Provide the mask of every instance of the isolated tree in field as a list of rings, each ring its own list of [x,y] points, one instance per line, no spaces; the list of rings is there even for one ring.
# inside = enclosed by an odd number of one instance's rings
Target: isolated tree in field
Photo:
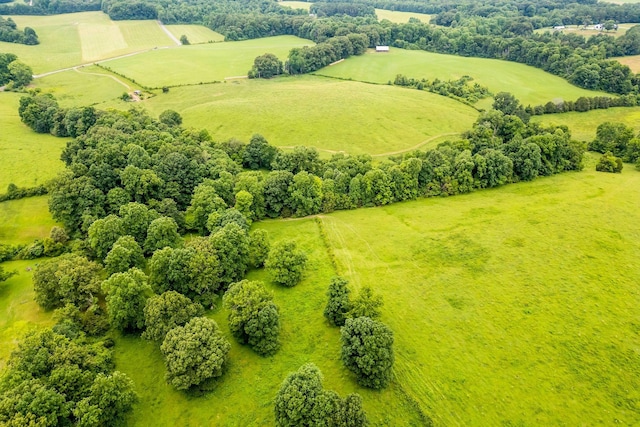
[[[295,241],[290,240],[280,242],[273,246],[265,263],[265,266],[274,282],[283,286],[292,287],[299,283],[302,278],[303,273],[306,266],[307,256],[302,250],[298,249]]]
[[[357,297],[352,301],[350,310],[347,314],[347,317],[353,318],[362,317],[368,317],[372,319],[377,319],[380,315],[380,308],[382,307],[383,303],[382,297],[378,294],[374,294],[372,289],[368,286],[364,286],[360,290]]]
[[[186,35],[181,35],[179,40],[182,45],[190,45],[190,41],[188,39]]]
[[[356,375],[358,383],[363,386],[375,389],[385,388],[391,380],[394,360],[393,344],[394,340],[392,331],[384,324],[366,317],[348,318],[341,330],[341,358],[345,366]]]
[[[216,378],[222,375],[224,366],[227,360],[230,344],[221,333],[215,321],[202,317],[195,317],[184,326],[178,326],[167,333],[161,347],[161,351],[164,355],[167,371],[165,376],[168,382],[178,389],[185,390],[195,385],[199,385],[210,379]]]
[[[280,325],[278,308],[273,301],[273,296],[264,287],[263,282],[244,280],[231,285],[225,294],[223,301],[225,309],[229,310],[229,326],[233,336],[242,344],[247,344],[259,354],[265,356],[273,354],[278,350]]]
[[[144,245],[144,249],[147,254],[150,254],[157,250],[165,247],[169,247],[173,248],[177,247],[180,241],[180,236],[178,232],[178,227],[174,219],[169,217],[160,217],[151,222],[147,231],[147,236]]]
[[[270,244],[267,231],[262,229],[257,229],[249,233],[249,264],[255,268],[259,268],[263,266],[268,256],[270,248]]]
[[[183,326],[193,318],[201,316],[205,313],[201,304],[192,302],[189,298],[175,291],[167,291],[160,295],[155,295],[148,299],[144,308],[144,316],[146,328],[142,335],[143,338],[158,341],[162,341],[170,330],[178,326]]]
[[[58,258],[40,263],[34,272],[33,279],[36,302],[46,310],[61,307],[67,304],[71,304],[84,310],[93,303],[100,294],[100,285],[102,269],[99,265],[75,254],[68,254]]]
[[[171,127],[176,127],[182,125],[182,119],[181,115],[177,112],[169,109],[162,112],[159,117],[159,121]]]
[[[369,425],[366,415],[362,407],[362,398],[357,394],[350,394],[343,401],[338,394],[330,390],[324,390],[322,383],[323,377],[317,366],[310,362],[302,366],[298,371],[290,373],[282,384],[276,396],[274,409],[277,426],[282,427],[313,426],[364,427]]]
[[[114,274],[102,284],[103,291],[106,295],[107,309],[111,325],[119,330],[128,331],[138,331],[143,329],[145,324],[144,312],[144,308],[148,299],[154,293],[147,281],[147,276],[140,270],[135,268],[123,273],[118,273]]]
[[[607,152],[603,154],[596,165],[596,171],[604,172],[617,173],[621,173],[623,167],[623,163],[621,159],[615,156],[611,152]]]
[[[249,72],[249,78],[271,78],[277,75],[282,74],[283,70],[283,63],[274,54],[268,53],[263,55],[262,55],[255,58],[253,68]]]
[[[108,253],[112,248],[114,244],[121,236],[125,235],[122,219],[115,215],[109,215],[110,216],[94,221],[88,229],[88,236],[87,240],[97,259],[101,261],[105,258]]]
[[[136,241],[132,236],[127,235],[119,238],[107,255],[105,259],[105,268],[108,274],[111,274],[121,272],[125,272],[133,267],[142,268],[144,267],[144,256],[142,250]]]
[[[348,281],[346,279],[339,277],[332,277],[327,294],[328,300],[324,310],[324,315],[331,324],[335,326],[343,326],[345,322],[347,314],[351,308],[349,297]]]

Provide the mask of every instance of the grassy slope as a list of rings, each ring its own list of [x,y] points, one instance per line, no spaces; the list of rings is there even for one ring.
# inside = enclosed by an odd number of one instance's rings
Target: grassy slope
[[[186,35],[191,44],[195,44],[215,42],[220,42],[224,41],[224,36],[206,27],[199,25],[166,25],[166,27],[176,38],[180,38],[182,35]]]
[[[2,167],[0,171],[0,193],[4,193],[8,184],[12,182],[19,186],[32,186],[43,183],[56,175],[58,171],[62,170],[63,164],[59,159],[60,153],[66,142],[65,138],[56,138],[50,135],[36,134],[19,120],[18,109],[20,94],[4,92],[0,94],[0,157],[2,161]]]
[[[412,12],[407,12],[393,11],[381,9],[374,9],[379,20],[387,19],[388,20],[395,23],[406,23],[412,17],[417,19],[425,23],[429,22],[431,16],[427,14],[416,13]],[[278,3],[282,6],[289,7],[293,9],[302,9],[308,11],[313,3],[312,2],[296,1],[282,1]]]
[[[12,16],[20,28],[27,26],[34,28],[39,36],[40,44],[36,46],[29,46],[0,42],[0,51],[16,53],[23,62],[31,66],[36,74],[68,67],[151,48],[158,46],[171,46],[175,43],[163,32],[155,21],[111,21],[108,16],[100,12],[84,12],[80,13],[47,16]]]
[[[602,123],[607,121],[614,122],[621,122],[633,128],[637,131],[640,131],[640,107],[633,107],[631,108],[613,108],[605,110],[594,110],[582,113],[576,112],[538,116],[535,116],[530,120],[545,123],[551,123],[568,126],[572,133],[572,138],[589,142],[595,138],[597,127]]]
[[[174,88],[167,94],[161,94],[144,102],[145,106],[156,116],[166,109],[174,109],[182,114],[186,126],[208,129],[214,139],[221,140],[234,137],[247,141],[253,133],[261,133],[273,144],[279,146],[306,145],[328,150],[376,154],[407,149],[439,135],[461,132],[469,128],[477,116],[477,112],[471,108],[448,98],[420,91],[381,85],[373,85],[307,76],[291,78],[280,78],[269,81],[259,80],[244,80],[212,85]]]
[[[342,395],[356,391],[361,394],[374,425],[418,425],[415,411],[408,405],[396,384],[380,393],[358,388],[339,360],[339,329],[328,326],[322,315],[327,284],[334,273],[319,235],[318,227],[312,219],[295,221],[262,223],[257,226],[268,230],[273,241],[292,237],[309,254],[309,263],[305,279],[296,287],[288,289],[268,284],[281,313],[281,338],[283,346],[274,357],[261,358],[245,347],[239,345],[230,336],[226,320],[227,313],[223,309],[212,315],[232,344],[229,368],[215,390],[201,397],[197,397],[173,390],[163,379],[164,365],[158,346],[134,337],[119,337],[117,344],[117,368],[131,376],[142,399],[131,417],[131,425],[152,425],[156,426],[193,425],[258,426],[273,425],[273,399],[281,383],[288,373],[308,362],[317,363],[325,377],[325,387],[335,390]],[[262,271],[255,271],[248,277],[268,281]],[[402,422],[395,417],[402,413]]]
[[[341,270],[355,285],[370,284],[386,299],[383,318],[396,333],[396,376],[412,395],[439,425],[558,425],[633,424],[639,417],[640,362],[636,352],[640,331],[637,320],[640,238],[637,203],[640,198],[640,173],[630,167],[621,175],[596,173],[591,159],[589,170],[447,199],[431,199],[380,208],[336,213],[323,219]]]
[[[567,100],[574,100],[581,96],[598,96],[604,93],[585,90],[572,85],[563,79],[532,67],[511,62],[490,59],[472,58],[392,48],[391,52],[382,54],[370,52],[361,56],[353,57],[339,64],[319,70],[316,74],[380,83],[392,82],[397,74],[403,74],[410,77],[433,79],[454,79],[467,75],[473,77],[475,82],[488,87],[495,93],[502,91],[512,92],[524,105],[530,104],[534,105],[543,104],[558,97]]]
[[[25,244],[30,243],[37,238],[48,237],[51,229],[56,224],[49,213],[48,208],[47,196],[40,196],[4,202],[0,203],[0,243],[17,244]]]
[[[292,36],[280,36],[246,41],[183,46],[178,49],[158,49],[140,55],[109,61],[106,65],[115,71],[147,86],[158,87],[169,85],[197,84],[203,82],[220,81],[228,77],[246,75],[256,57],[268,52],[273,53],[283,60],[291,48],[313,44],[312,42]]]

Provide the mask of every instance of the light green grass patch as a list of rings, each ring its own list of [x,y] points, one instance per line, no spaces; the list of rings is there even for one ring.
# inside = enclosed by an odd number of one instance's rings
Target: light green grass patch
[[[138,87],[129,81],[97,66],[85,66],[40,78],[34,83],[46,93],[52,93],[62,107],[78,107],[90,105],[95,105],[102,109],[101,103],[111,101],[117,104],[128,105],[119,99],[123,92],[130,92]]]
[[[296,1],[283,1],[279,2],[280,5],[285,7],[289,7],[293,9],[301,9],[309,11],[311,6],[313,3],[312,2]]]
[[[181,88],[172,88],[168,94],[162,94],[143,102],[155,116],[169,108],[181,113],[186,127],[206,128],[215,140],[225,140],[233,137],[246,141],[255,133],[260,133],[272,144],[282,147],[304,145],[334,152],[343,151],[353,154],[388,154],[424,145],[441,137],[454,139],[458,134],[470,128],[478,114],[474,109],[451,99],[426,92],[383,85],[374,85],[308,76],[278,78],[269,81],[256,79]]]
[[[135,51],[151,48],[165,46],[174,46],[175,42],[163,31],[156,21],[148,20],[126,20],[117,22],[130,50]]]
[[[430,23],[431,15],[413,12],[393,11],[381,9],[375,9],[376,14],[379,20],[381,21],[386,19],[394,23],[407,23],[410,18],[414,18],[424,23]]]
[[[51,312],[45,312],[35,303],[32,282],[33,271],[35,267],[41,260],[6,262],[2,264],[3,268],[8,271],[18,271],[17,275],[0,284],[0,370],[4,367],[11,353],[15,350],[20,339],[28,332],[43,327],[52,325]]]
[[[220,42],[224,41],[224,36],[221,34],[213,31],[205,26],[199,25],[166,25],[165,27],[178,39],[183,35],[185,35],[191,44],[196,44],[216,42]]]
[[[138,55],[110,61],[104,64],[117,72],[146,86],[155,87],[195,84],[206,82],[221,81],[228,77],[245,76],[251,68],[256,57],[265,53],[272,53],[284,60],[292,48],[313,44],[313,42],[293,36],[279,36],[253,40],[184,46],[172,49],[158,49]]]
[[[47,196],[40,196],[7,201],[0,203],[0,243],[15,244],[27,244],[32,242],[37,239],[41,239],[49,236],[51,228],[57,224],[52,218],[48,209],[48,200]]]
[[[391,48],[390,53],[377,53],[370,51],[364,55],[352,57],[336,65],[321,69],[315,74],[379,83],[393,82],[397,74],[403,74],[408,77],[447,80],[456,79],[466,75],[474,78],[474,82],[487,87],[494,93],[505,91],[513,93],[525,106],[542,104],[555,99],[574,100],[582,96],[607,96],[602,92],[589,91],[569,84],[566,80],[530,66],[501,60],[465,57]]]
[[[158,344],[145,342],[139,338],[119,337],[116,344],[117,368],[131,377],[141,398],[129,420],[132,425],[146,425],[163,426],[186,425],[265,426],[274,424],[273,400],[284,378],[305,363],[313,362],[321,369],[325,377],[324,386],[343,395],[353,392],[360,393],[373,425],[419,425],[417,414],[403,397],[397,383],[380,392],[370,391],[357,386],[351,374],[342,367],[340,360],[340,336],[338,328],[330,327],[323,316],[326,289],[334,273],[316,223],[310,218],[295,221],[259,223],[258,227],[268,230],[272,243],[284,238],[294,239],[310,258],[303,281],[294,288],[285,288],[271,284],[264,271],[254,271],[249,274],[250,280],[264,280],[280,310],[282,347],[273,357],[263,358],[236,342],[229,333],[226,309],[208,315],[216,321],[232,346],[228,369],[219,382],[215,390],[202,396],[195,396],[176,391],[164,381],[163,375],[165,368]]]
[[[20,121],[18,110],[20,94],[3,92],[0,95],[0,157],[1,161],[0,174],[0,193],[4,193],[10,183],[28,187],[43,184],[48,180],[54,177],[65,166],[59,159],[61,151],[65,145],[67,140],[63,138],[57,138],[47,134],[38,134],[34,132]]]
[[[621,175],[594,172],[595,156],[589,158],[588,170],[466,195],[417,201],[378,208],[336,213],[322,217],[341,273],[351,280],[353,288],[370,285],[385,298],[382,320],[396,332],[396,378],[438,425],[553,425],[634,424],[639,418],[640,359],[636,356],[640,330],[637,315],[637,279],[640,274],[640,235],[637,202],[640,198],[640,173],[629,166]]]
[[[112,21],[106,20],[101,23],[80,23],[78,26],[78,31],[82,47],[82,58],[83,62],[95,61],[103,58],[105,52],[116,52],[127,48],[127,44],[121,31],[118,25]]]
[[[604,122],[617,122],[622,123],[633,128],[636,132],[640,132],[640,107],[636,107],[624,108],[620,107],[603,110],[592,110],[588,112],[572,112],[560,114],[554,114],[538,116],[534,116],[530,120],[547,124],[568,125],[574,139],[586,141],[592,141],[595,137],[597,127]]]

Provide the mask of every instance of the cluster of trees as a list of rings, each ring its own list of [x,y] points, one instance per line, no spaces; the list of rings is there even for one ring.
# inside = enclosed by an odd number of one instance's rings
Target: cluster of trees
[[[19,89],[27,85],[31,82],[33,77],[31,68],[17,59],[17,55],[10,53],[0,53],[0,86],[6,85],[6,90]]]
[[[158,11],[156,6],[150,2],[142,1],[131,1],[111,0],[102,2],[102,11],[109,15],[112,20],[153,20],[158,19]]]
[[[353,55],[360,55],[364,53],[369,44],[367,36],[363,34],[350,33],[342,36],[335,36],[313,46],[306,46],[302,48],[293,48],[289,53],[285,68],[289,74],[302,74],[315,71],[341,59],[345,59]]]
[[[0,16],[0,41],[30,45],[35,45],[39,44],[38,36],[33,28],[27,27],[22,31],[18,29],[16,24],[11,17],[5,19]]]
[[[598,126],[594,140],[590,142],[588,146],[589,150],[605,154],[602,161],[606,164],[611,161],[615,164],[618,157],[620,160],[620,168],[617,172],[621,171],[622,167],[622,161],[630,163],[635,163],[637,168],[640,170],[640,135],[636,135],[633,129],[621,123],[604,122]]]
[[[375,8],[372,6],[364,3],[344,2],[314,2],[310,8],[310,13],[311,13],[319,17],[328,17],[338,15],[346,15],[354,17],[376,17]]]
[[[3,194],[0,194],[0,202],[10,200],[14,200],[23,198],[43,195],[47,193],[46,187],[43,185],[32,187],[19,187],[13,183],[10,183],[7,188],[7,192]]]
[[[323,377],[318,367],[311,362],[302,366],[295,372],[289,374],[282,384],[276,396],[274,408],[276,425],[282,427],[313,426],[358,427],[365,427],[369,425],[367,417],[362,405],[362,400],[359,394],[350,394],[343,399],[332,390],[325,390],[322,383]]]
[[[16,2],[12,4],[4,5],[0,5],[0,14],[9,15],[48,15],[89,11],[99,11],[101,6],[101,1],[97,0],[34,0],[27,2]],[[3,1],[1,3],[8,3]]]
[[[622,159],[613,155],[611,152],[605,152],[596,165],[596,171],[614,173],[621,173],[623,168],[623,164]]]
[[[264,78],[268,79],[283,73],[283,63],[274,54],[266,53],[266,54],[256,57],[252,69],[248,73],[248,78]]]
[[[419,90],[424,90],[441,95],[464,100],[469,103],[475,103],[479,100],[491,96],[491,94],[488,88],[477,83],[469,84],[473,79],[472,77],[464,76],[456,80],[450,80],[444,81],[436,78],[432,81],[425,79],[416,79],[407,77],[399,73],[394,80],[393,85],[415,88]]]

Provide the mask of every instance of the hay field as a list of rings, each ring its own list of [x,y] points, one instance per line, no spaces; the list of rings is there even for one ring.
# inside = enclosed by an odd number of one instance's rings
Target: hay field
[[[191,45],[192,44],[197,44],[215,42],[220,42],[224,41],[224,36],[206,27],[199,25],[167,25],[165,26],[178,40],[182,35],[186,35]]]

